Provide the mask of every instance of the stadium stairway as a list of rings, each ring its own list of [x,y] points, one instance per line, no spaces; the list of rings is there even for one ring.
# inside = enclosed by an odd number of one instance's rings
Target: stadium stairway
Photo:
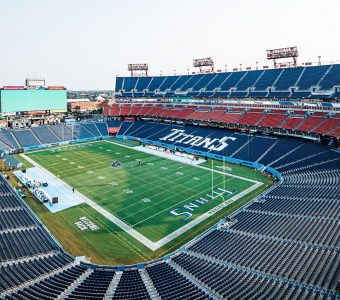
[[[270,146],[267,150],[268,151],[266,151],[255,161],[256,163],[260,161],[263,157],[265,157],[268,153],[269,152],[273,149],[272,148],[276,146],[276,145],[279,141],[279,139],[277,139],[277,141]]]
[[[287,115],[280,125],[279,126],[278,128],[282,128],[282,126],[285,122],[289,116],[289,114],[287,114]]]
[[[90,268],[86,268],[88,269],[79,277],[75,279],[72,283],[64,292],[60,294],[59,299],[67,299],[67,296],[71,294],[77,286],[81,284],[86,278],[90,276],[90,275],[93,271],[94,270]]]
[[[233,153],[229,155],[229,157],[233,157],[235,155],[250,143],[254,138],[254,136],[250,136],[246,142],[247,143],[245,143],[240,147]]]
[[[44,144],[37,134],[31,129],[30,130],[34,136],[38,139],[41,144]]]
[[[49,125],[46,126],[49,128],[49,129],[55,136],[59,141],[62,141],[58,135],[57,136],[56,132],[51,129]]]
[[[110,284],[105,295],[104,299],[106,300],[113,299],[115,291],[116,291],[117,287],[118,286],[123,273],[123,271],[117,271]]]
[[[216,294],[203,283],[198,280],[193,276],[189,276],[192,274],[190,274],[178,264],[174,261],[176,260],[170,260],[166,262],[175,269],[181,274],[189,281],[199,289],[212,299],[217,300],[222,300],[223,298]]]
[[[13,133],[14,132],[10,132],[11,135],[19,147],[19,148],[23,146],[19,143],[19,142],[17,138]]]
[[[275,160],[268,164],[268,166],[270,166],[276,163],[282,159],[283,158],[290,155],[293,152],[297,150],[301,147],[302,147],[304,143],[302,143],[302,144],[294,148],[287,153],[285,155],[281,156]]]
[[[156,290],[154,285],[153,284],[151,279],[148,274],[145,270],[144,268],[138,270],[145,286],[149,294],[151,300],[152,299],[159,300],[160,298]]]

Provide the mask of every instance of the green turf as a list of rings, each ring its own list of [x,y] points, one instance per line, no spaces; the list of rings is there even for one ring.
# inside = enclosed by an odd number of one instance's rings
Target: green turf
[[[104,141],[93,143],[93,146],[81,147],[71,146],[56,148],[54,153],[49,149],[33,152],[26,154],[32,159],[76,189],[128,224],[133,225],[135,229],[152,241],[156,241],[171,233],[187,223],[171,215],[167,212],[211,192],[212,186],[212,174],[210,170],[205,170],[110,143]],[[227,208],[199,224],[167,244],[153,252],[87,205],[81,205],[53,214],[49,213],[38,201],[27,199],[32,208],[61,243],[67,251],[74,255],[85,255],[93,257],[93,262],[103,264],[128,264],[153,259],[175,250],[183,244],[214,224],[223,213],[230,212],[251,199],[265,189],[265,185],[240,199]],[[253,183],[226,175],[224,184],[222,174],[214,173],[214,188],[218,186],[230,191],[236,190],[239,192],[253,185]],[[259,173],[249,172],[249,168],[240,166],[228,165],[234,169],[230,173],[263,182],[267,185],[270,181]],[[79,231],[73,223],[84,215],[90,218],[102,228],[96,231]],[[189,222],[222,202],[220,197],[194,210]],[[117,168],[108,167],[113,160],[118,160],[123,163],[123,167]],[[211,169],[211,160],[203,165]],[[214,168],[221,166],[221,162],[214,162]],[[138,166],[136,159],[142,159],[142,165]],[[134,193],[125,193],[129,189]],[[114,181],[118,185],[111,185]]]
[[[28,156],[54,174],[59,175],[61,179],[120,219],[151,240],[156,241],[171,233],[175,230],[186,224],[178,217],[171,216],[168,212],[212,192],[212,176],[211,171],[184,164],[106,142],[97,142],[92,146],[63,150],[54,152],[47,150],[32,153]],[[214,189],[218,187],[225,188],[230,191],[237,190],[239,192],[255,184],[244,180],[232,177],[226,176],[223,184],[223,175],[214,172]],[[188,221],[192,220],[221,203],[222,198],[217,198],[194,210],[194,214]],[[109,165],[114,159],[123,163],[123,167],[113,168]],[[137,159],[141,159],[142,163],[138,166]]]

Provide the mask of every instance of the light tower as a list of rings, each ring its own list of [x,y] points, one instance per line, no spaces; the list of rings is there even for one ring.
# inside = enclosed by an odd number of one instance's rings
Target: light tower
[[[299,56],[297,47],[295,45],[294,47],[290,47],[277,49],[267,50],[267,59],[269,60],[273,60],[274,62],[274,68],[278,68],[278,64],[277,61],[279,59],[292,57],[294,62],[293,61],[294,67],[297,67],[297,57]]]
[[[128,64],[128,70],[131,71],[131,77],[142,76],[144,72],[144,76],[147,77],[148,75],[148,64],[146,63],[142,64]],[[140,72],[142,73],[139,73]]]
[[[193,66],[195,67],[199,67],[200,71],[200,73],[204,73],[204,71],[203,67],[206,66],[210,67],[211,69],[210,73],[215,73],[214,64],[214,63],[211,57],[210,58],[194,59],[193,62]]]

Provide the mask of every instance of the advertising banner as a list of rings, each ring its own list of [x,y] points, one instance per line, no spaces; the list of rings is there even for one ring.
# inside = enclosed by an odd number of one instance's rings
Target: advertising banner
[[[6,90],[24,90],[24,86],[4,86],[3,89]]]

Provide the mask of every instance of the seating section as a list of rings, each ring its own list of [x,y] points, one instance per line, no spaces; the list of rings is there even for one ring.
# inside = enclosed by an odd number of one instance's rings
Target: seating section
[[[223,73],[174,76],[166,76],[144,77],[137,78],[129,77],[116,77],[116,86],[115,91],[125,90],[121,97],[148,97],[157,96],[157,89],[163,94],[166,90],[165,96],[210,97],[282,97],[284,98],[289,97],[293,98],[298,97],[315,97],[312,93],[312,88],[318,87],[320,91],[329,91],[335,86],[340,86],[339,64],[336,65],[312,66],[295,68],[273,69],[264,70],[242,71]],[[269,88],[274,89],[272,93],[268,93]],[[295,88],[295,92],[291,93],[293,87]],[[117,109],[113,111],[118,114]],[[145,93],[146,88],[149,92]],[[119,93],[115,96],[119,97]],[[134,93],[131,92],[136,89]]]
[[[8,146],[6,149],[11,148],[11,149],[15,149],[20,148],[20,146],[13,136],[11,131],[7,130],[1,130],[0,133],[0,140]],[[4,148],[3,150],[5,150]]]
[[[297,127],[304,119],[303,117],[295,117],[291,116],[293,117],[288,117],[281,126],[281,128],[286,129],[293,129]]]
[[[258,122],[257,126],[272,127],[278,128],[280,126],[287,116],[288,115],[282,114],[278,114],[268,113]]]
[[[309,116],[303,123],[296,128],[296,130],[306,131],[310,131],[314,128],[321,123],[327,119],[323,117]]]
[[[94,271],[82,282],[73,290],[71,294],[68,295],[67,299],[104,299],[105,295],[110,284],[115,274],[115,270],[99,270]]]
[[[16,138],[19,143],[20,143],[21,147],[26,147],[40,145],[41,143],[32,132],[31,130],[16,130],[12,132],[13,134]]]
[[[201,120],[204,121],[210,121],[215,122],[226,112],[223,110],[212,110],[206,114]]]
[[[96,125],[102,136],[106,136],[110,135],[108,133],[107,124],[105,123],[96,123]]]
[[[208,111],[196,111],[192,113],[188,118],[188,120],[201,120],[202,117],[207,114]]]
[[[137,299],[135,300],[142,299],[151,299],[147,290],[144,284],[140,274],[138,270],[126,270],[128,271],[124,271],[121,277],[113,298],[114,299],[132,299],[130,300]]]
[[[74,124],[72,125],[67,125],[67,126],[73,133],[75,135],[80,139],[84,139],[94,137],[94,135],[83,126],[79,124]]]
[[[68,127],[62,124],[58,124],[54,125],[51,125],[49,126],[52,131],[62,140],[60,141],[70,141],[76,139],[77,139],[77,137],[72,135],[72,133]]]
[[[120,134],[130,135],[194,150],[228,156],[238,159],[252,161],[275,168],[282,175],[282,180],[253,200],[177,252],[158,261],[135,267],[131,266],[121,267],[99,266],[87,263],[76,264],[73,258],[62,250],[4,178],[0,176],[0,292],[3,299],[25,300],[30,299],[151,299],[155,298],[164,299],[261,299],[321,299],[334,300],[340,298],[340,201],[340,152],[325,144],[296,138],[264,136],[242,133],[227,129],[188,125],[183,126],[141,121],[120,123]],[[108,131],[106,122],[78,126],[95,136],[95,128],[102,134]],[[335,121],[322,116],[314,117],[325,120],[320,126],[322,131],[337,125]],[[243,114],[252,122],[264,116],[263,112],[254,111]],[[218,151],[221,139],[228,144],[222,152]],[[50,126],[57,132],[70,129]],[[270,123],[273,117],[269,116],[265,123]],[[329,119],[332,124],[325,124]],[[180,130],[176,135],[173,130]],[[262,170],[266,176],[271,175]],[[285,83],[290,84],[287,77]],[[78,134],[83,136],[79,129]]]
[[[84,123],[83,125],[87,130],[93,134],[93,136],[101,136],[101,134],[98,129],[94,123]]]
[[[53,133],[48,126],[39,126],[37,127],[32,127],[31,129],[37,137],[38,137],[42,144],[56,143],[61,141],[60,138]]]
[[[72,263],[73,259],[69,256],[61,253],[51,255],[26,261],[21,261],[17,263],[3,266],[0,267],[1,271],[0,289],[0,293],[5,292],[11,289],[42,277],[48,275],[49,273],[61,270]],[[66,283],[70,275],[80,268],[78,267],[73,267],[63,272],[48,279],[20,290],[14,294],[5,298],[6,299],[43,299],[43,297],[51,297],[49,299],[53,299],[59,295],[62,291],[62,283]]]
[[[217,121],[220,123],[234,123],[240,118],[242,114],[238,113],[226,113]]]
[[[254,125],[264,116],[263,113],[247,112],[243,114],[241,118],[236,121],[236,124],[250,125]]]
[[[161,299],[167,300],[178,299],[196,300],[211,299],[204,292],[199,289],[185,277],[167,263],[163,262],[146,268],[146,270],[154,285]]]
[[[334,118],[331,118],[327,119],[321,124],[315,128],[315,129],[311,131],[317,133],[325,134],[335,128],[339,126],[340,126],[340,119]]]

